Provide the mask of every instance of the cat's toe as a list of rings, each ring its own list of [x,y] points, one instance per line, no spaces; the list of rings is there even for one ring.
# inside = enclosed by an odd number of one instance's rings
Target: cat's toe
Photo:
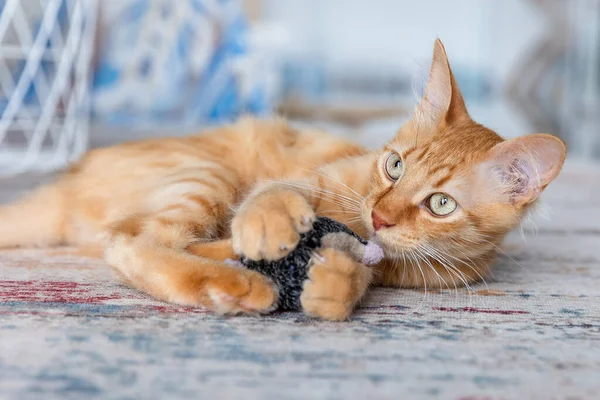
[[[353,309],[351,305],[345,304],[335,300],[302,297],[301,300],[304,313],[311,317],[320,318],[332,321],[341,321],[349,319]]]
[[[237,279],[222,283],[214,284],[209,288],[208,293],[210,300],[210,309],[216,313],[223,314],[258,313],[262,314],[270,312],[276,308],[278,297],[278,290],[271,280],[259,274],[248,271],[248,274],[241,274]]]

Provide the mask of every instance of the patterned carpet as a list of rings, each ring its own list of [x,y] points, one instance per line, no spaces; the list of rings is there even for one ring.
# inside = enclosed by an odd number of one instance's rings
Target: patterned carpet
[[[202,398],[287,399],[407,399],[428,398],[473,400],[522,399],[600,399],[600,202],[600,172],[573,168],[550,187],[545,201],[552,207],[552,219],[540,223],[537,235],[527,234],[524,242],[517,233],[506,242],[491,279],[469,291],[463,289],[429,292],[375,289],[351,322],[331,323],[310,320],[297,313],[276,314],[266,317],[217,317],[197,309],[178,307],[155,301],[118,283],[107,266],[72,249],[50,250],[6,250],[0,252],[0,399],[74,399],[91,398],[114,399]]]

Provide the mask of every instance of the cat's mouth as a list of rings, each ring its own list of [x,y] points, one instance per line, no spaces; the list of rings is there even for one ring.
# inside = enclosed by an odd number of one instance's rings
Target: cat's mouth
[[[412,243],[412,241],[406,240],[399,240],[395,238],[393,239],[383,236],[376,232],[371,236],[371,240],[378,244],[383,250],[386,258],[402,258],[406,254],[411,252],[418,247],[416,243]]]

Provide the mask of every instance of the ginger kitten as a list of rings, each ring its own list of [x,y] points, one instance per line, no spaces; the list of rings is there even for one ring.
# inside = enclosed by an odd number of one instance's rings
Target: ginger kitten
[[[283,122],[246,120],[196,136],[135,142],[93,151],[55,183],[40,189],[23,200],[0,208],[0,247],[101,244],[105,249],[105,259],[127,283],[160,299],[186,305],[203,306],[220,313],[267,312],[275,306],[278,294],[269,280],[254,272],[229,266],[222,261],[241,253],[256,259],[276,259],[295,248],[301,233],[309,230],[316,214],[338,219],[365,236],[373,236],[385,249],[386,259],[373,270],[330,248],[311,270],[302,295],[303,310],[307,314],[333,320],[346,319],[371,283],[399,287],[454,287],[480,280],[487,274],[498,244],[518,223],[543,190],[559,173],[567,151],[563,142],[552,135],[536,134],[505,141],[492,131],[474,122],[469,116],[447,60],[443,46],[439,40],[435,43],[432,65],[425,95],[412,117],[383,150],[370,152],[349,142],[319,132],[294,130]]]

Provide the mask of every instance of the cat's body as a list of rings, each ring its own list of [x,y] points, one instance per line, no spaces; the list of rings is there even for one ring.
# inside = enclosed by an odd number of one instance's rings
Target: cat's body
[[[100,244],[105,247],[105,259],[128,283],[161,299],[187,305],[205,306],[219,312],[267,312],[275,305],[277,294],[271,283],[258,273],[229,266],[222,261],[242,253],[254,259],[277,259],[295,248],[300,233],[309,230],[316,215],[325,215],[345,223],[364,236],[373,235],[385,249],[386,259],[373,271],[337,250],[329,249],[311,270],[301,298],[305,313],[330,319],[345,319],[371,283],[400,287],[457,287],[484,278],[501,240],[515,226],[548,183],[558,174],[564,160],[565,144],[550,135],[534,135],[506,141],[470,119],[451,72],[441,43],[437,41],[426,95],[412,119],[401,128],[396,138],[381,151],[369,151],[352,143],[319,132],[297,131],[281,121],[243,120],[234,125],[189,138],[141,141],[93,151],[56,183],[38,190],[22,201],[0,208],[0,248],[19,245]]]
[[[259,120],[244,118],[235,124],[189,137],[144,140],[91,151],[55,183],[32,194],[29,201],[15,204],[13,209],[3,208],[0,247],[18,244],[41,246],[63,244],[80,245],[97,244],[110,225],[134,214],[149,214],[168,217],[186,207],[197,208],[197,213],[210,215],[210,220],[202,221],[204,231],[201,238],[215,239],[227,233],[233,209],[258,182],[273,179],[296,179],[310,174],[312,170],[341,158],[367,153],[359,146],[317,131],[301,133],[291,128],[282,120]],[[23,216],[37,216],[32,220],[24,220]],[[43,215],[44,220],[34,223]]]

